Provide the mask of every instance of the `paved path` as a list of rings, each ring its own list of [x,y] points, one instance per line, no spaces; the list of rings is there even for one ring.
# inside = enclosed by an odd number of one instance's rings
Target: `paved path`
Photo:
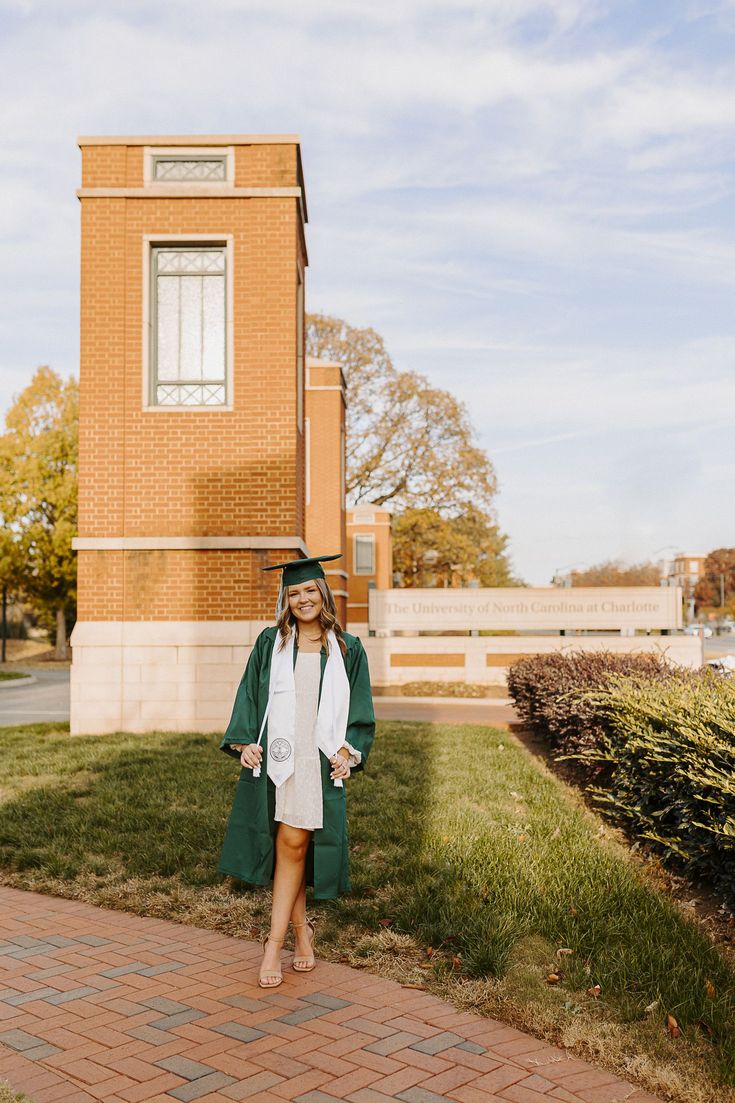
[[[40,663],[23,665],[19,663],[13,665],[12,669],[28,671],[37,680],[33,683],[15,687],[8,683],[0,688],[0,726],[10,726],[47,721],[69,722],[70,680],[69,667]],[[383,720],[410,720],[420,722],[480,724],[504,728],[518,719],[509,701],[500,702],[495,699],[385,697],[375,696],[374,701],[377,718]]]
[[[310,974],[294,974],[284,953],[284,983],[272,992],[257,988],[256,971],[261,955],[259,944],[183,925],[99,909],[86,904],[0,887],[0,1076],[39,1103],[171,1103],[175,1100],[221,1103],[248,1099],[252,1103],[391,1103],[548,1103],[552,1100],[570,1103],[661,1103],[652,1096],[549,1045],[491,1019],[460,1012],[430,994],[341,965],[322,962]]]
[[[519,720],[510,700],[460,698],[394,697],[374,696],[375,713],[378,720],[405,720],[419,722],[457,724],[478,724],[506,729]]]

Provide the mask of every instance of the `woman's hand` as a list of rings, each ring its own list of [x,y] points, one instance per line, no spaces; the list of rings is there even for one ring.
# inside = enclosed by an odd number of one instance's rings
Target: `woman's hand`
[[[260,765],[262,754],[262,747],[254,743],[252,744],[247,744],[242,747],[240,758],[241,766],[252,769]]]
[[[350,774],[350,768],[345,757],[342,753],[338,752],[329,760],[332,766],[332,771],[329,777],[333,780],[349,778]]]

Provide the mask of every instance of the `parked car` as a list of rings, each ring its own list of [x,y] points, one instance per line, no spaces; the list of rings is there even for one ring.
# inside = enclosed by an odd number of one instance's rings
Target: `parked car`
[[[713,630],[710,626],[698,623],[697,623],[687,625],[684,629],[684,634],[698,636],[702,636],[705,638],[709,638],[713,636]]]
[[[705,665],[709,666],[716,672],[726,677],[735,677],[735,656],[731,655],[727,655],[706,661]]]

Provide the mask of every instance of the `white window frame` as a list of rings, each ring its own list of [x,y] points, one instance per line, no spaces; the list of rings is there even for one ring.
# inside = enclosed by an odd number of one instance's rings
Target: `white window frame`
[[[357,533],[353,535],[353,573],[356,575],[367,576],[376,574],[375,535],[371,533]],[[369,542],[371,549],[371,567],[368,569],[358,567],[358,562],[357,549],[358,541],[364,541]]]
[[[142,374],[142,409],[146,412],[180,413],[184,412],[205,412],[209,414],[234,410],[233,382],[234,341],[234,237],[231,233],[217,234],[142,234],[143,271],[142,286],[143,299],[142,308],[142,345],[141,352]],[[188,243],[200,246],[209,244],[213,247],[225,248],[225,389],[226,403],[213,405],[160,405],[152,402],[151,351],[153,336],[151,310],[153,290],[151,283],[151,258],[153,246],[170,245],[184,246]]]
[[[235,175],[235,146],[205,147],[200,146],[186,147],[179,146],[167,147],[156,147],[144,146],[144,186],[153,188],[205,188],[234,187]],[[194,180],[176,181],[155,179],[153,169],[155,159],[160,157],[187,160],[203,160],[225,158],[225,178],[221,180]]]

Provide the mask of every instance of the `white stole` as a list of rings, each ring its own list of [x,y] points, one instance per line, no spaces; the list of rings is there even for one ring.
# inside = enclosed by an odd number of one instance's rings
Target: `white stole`
[[[284,647],[279,648],[280,634],[276,634],[271,655],[268,700],[257,742],[261,743],[267,721],[268,736],[267,774],[277,787],[293,773],[294,763],[295,713],[295,687],[293,655],[296,630],[294,625]],[[317,746],[330,760],[345,743],[350,697],[350,688],[342,654],[334,631],[330,629],[327,635],[328,656],[323,676],[316,723]],[[253,777],[260,777],[260,766],[253,770]],[[343,787],[342,779],[334,779],[335,786]]]

